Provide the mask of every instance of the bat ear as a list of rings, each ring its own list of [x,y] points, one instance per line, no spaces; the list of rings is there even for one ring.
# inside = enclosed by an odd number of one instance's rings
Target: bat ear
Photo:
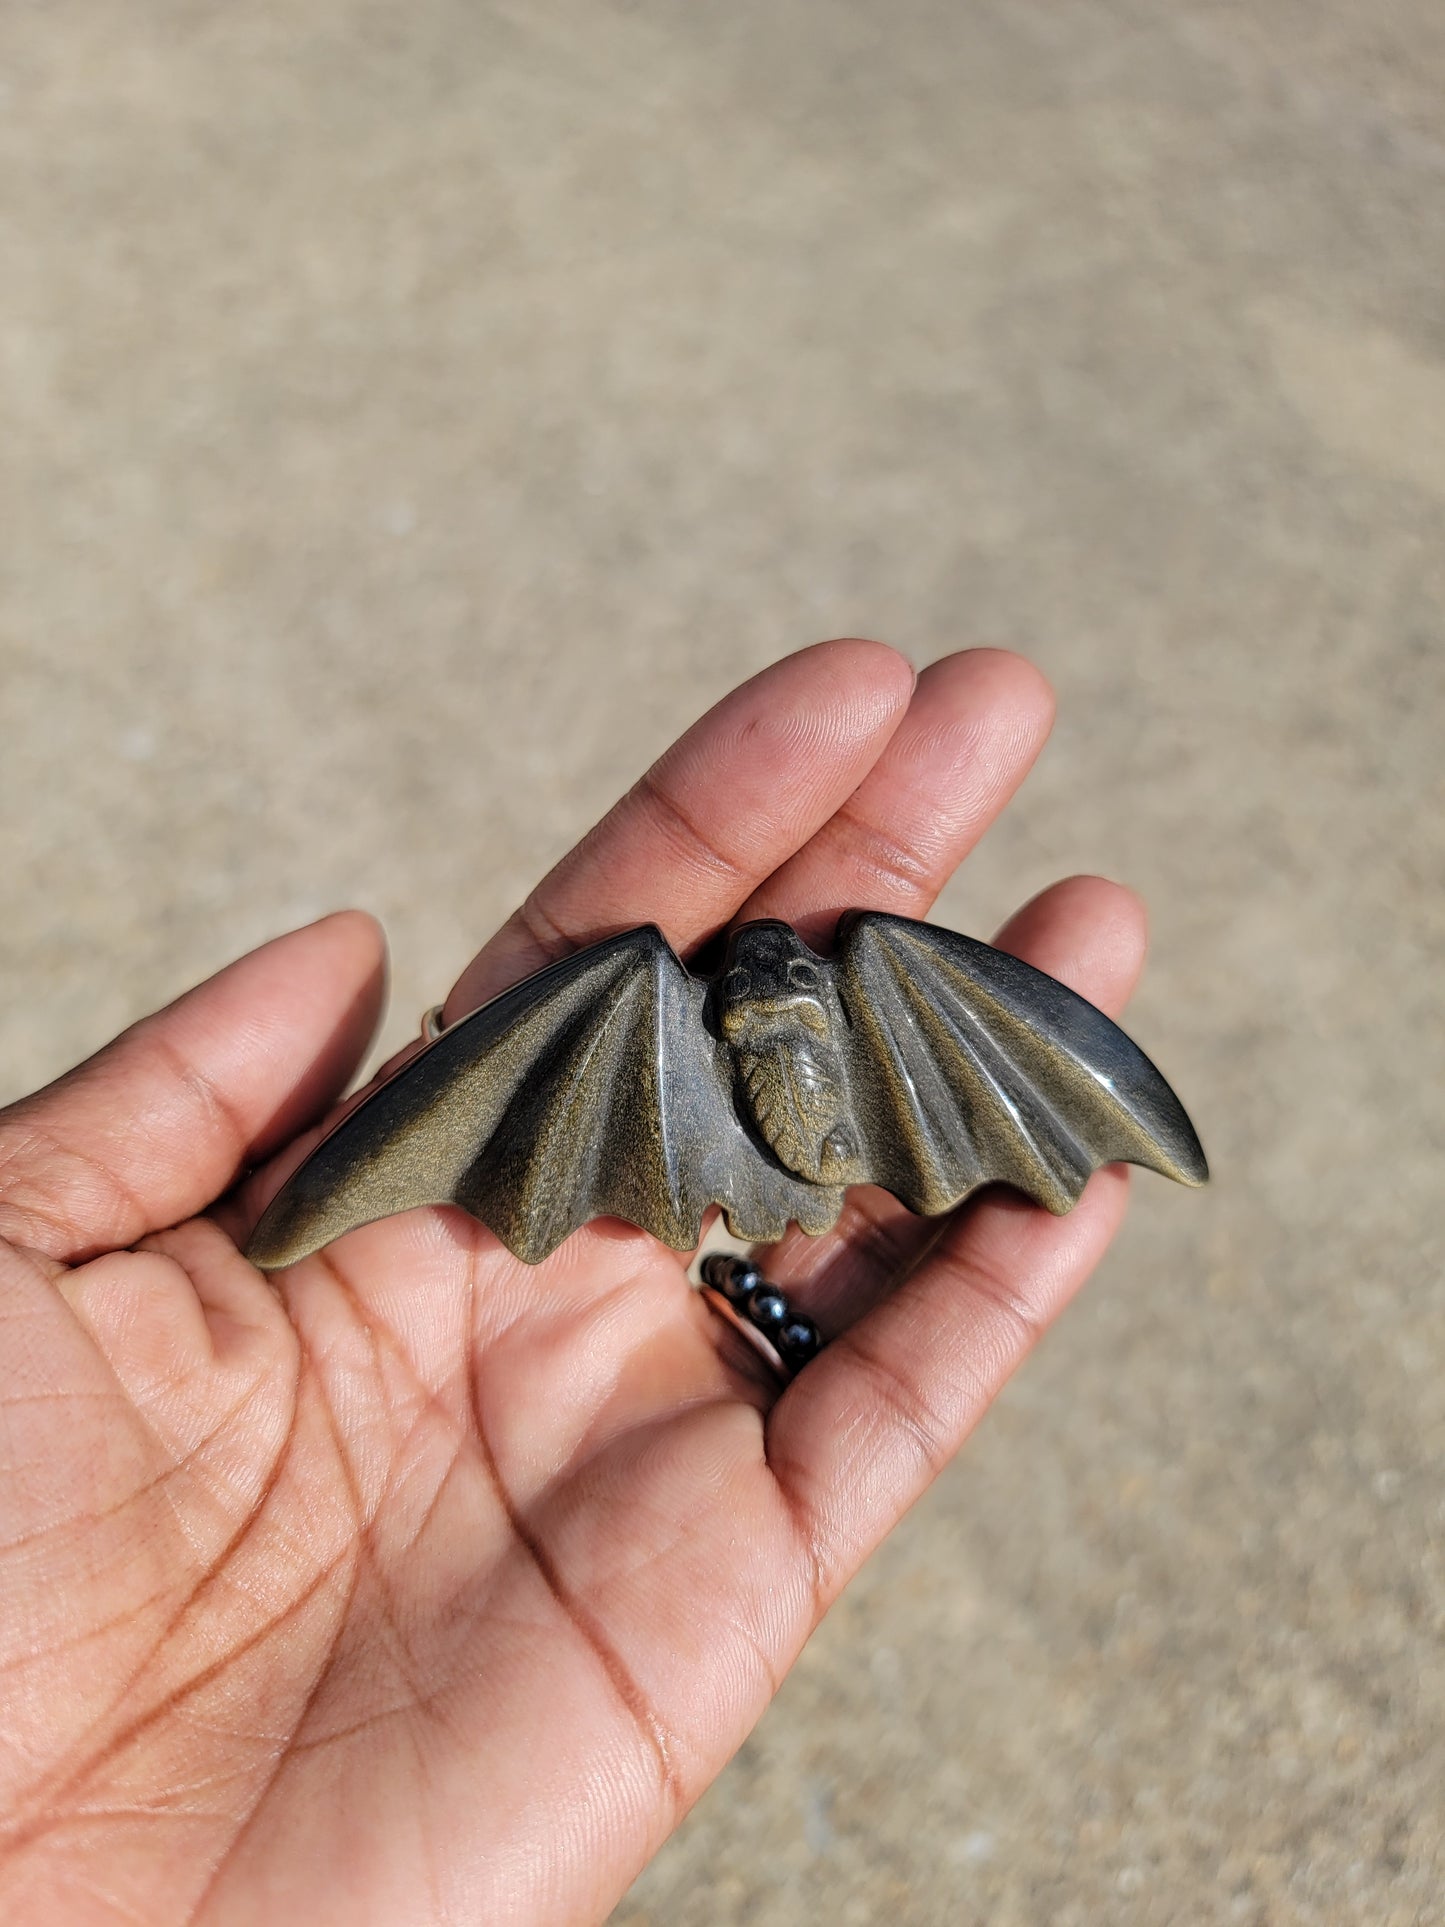
[[[688,956],[686,966],[691,975],[707,980],[714,979],[722,970],[732,935],[726,926],[706,937]]]
[[[833,936],[832,949],[835,954],[840,951],[862,918],[869,913],[856,908],[843,912],[838,919]]]

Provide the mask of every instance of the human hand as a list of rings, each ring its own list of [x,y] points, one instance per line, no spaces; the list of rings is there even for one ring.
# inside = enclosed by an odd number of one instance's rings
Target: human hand
[[[601,1918],[751,1729],[829,1602],[945,1462],[1102,1253],[1125,1206],[1124,1171],[1102,1170],[1062,1220],[1000,1192],[926,1223],[877,1190],[854,1190],[834,1231],[813,1241],[792,1233],[760,1261],[833,1340],[781,1395],[738,1366],[726,1331],[688,1287],[684,1258],[616,1220],[593,1223],[532,1269],[457,1209],[426,1209],[369,1226],[268,1281],[237,1250],[362,1056],[382,999],[382,940],[370,919],[347,912],[270,943],[135,1027],[67,1077],[0,1116],[0,1917],[13,1920],[590,1922]],[[855,903],[918,917],[1011,794],[1048,734],[1051,700],[1035,670],[995,651],[949,657],[919,676],[882,645],[840,641],[802,652],[755,677],[697,723],[549,876],[468,968],[446,1004],[452,1019],[535,968],[610,931],[654,920],[683,953],[742,916],[780,915],[818,942]],[[997,941],[1117,1013],[1143,964],[1143,916],[1132,895],[1098,879],[1072,879],[1019,911]]]

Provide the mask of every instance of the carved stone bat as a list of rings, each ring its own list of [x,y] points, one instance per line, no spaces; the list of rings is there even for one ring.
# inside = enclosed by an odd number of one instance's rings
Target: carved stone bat
[[[697,1245],[704,1210],[720,1203],[735,1237],[758,1242],[779,1238],[790,1219],[815,1236],[836,1222],[847,1185],[880,1184],[921,1215],[942,1214],[987,1182],[1005,1182],[1057,1214],[1073,1206],[1091,1172],[1107,1162],[1132,1161],[1194,1186],[1209,1175],[1198,1137],[1176,1096],[1148,1059],[1108,1017],[1054,979],[989,946],[934,926],[883,913],[855,910],[840,921],[834,956],[819,957],[782,921],[751,922],[733,932],[721,973],[710,981],[691,976],[654,925],[630,930],[549,966],[449,1027],[333,1129],[278,1193],[255,1230],[247,1255],[267,1270],[291,1264],[352,1228],[420,1204],[456,1203],[487,1225],[521,1260],[537,1264],[577,1227],[598,1216],[619,1216],[682,1251]]]

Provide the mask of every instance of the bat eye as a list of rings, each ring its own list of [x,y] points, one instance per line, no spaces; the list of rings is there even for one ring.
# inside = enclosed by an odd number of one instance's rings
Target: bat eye
[[[815,992],[819,987],[820,980],[817,967],[805,960],[793,960],[789,966],[789,978],[794,987],[805,992]]]

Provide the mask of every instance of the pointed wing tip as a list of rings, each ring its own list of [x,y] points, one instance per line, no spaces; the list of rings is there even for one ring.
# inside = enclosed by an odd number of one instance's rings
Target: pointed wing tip
[[[326,1201],[308,1198],[303,1165],[272,1199],[251,1233],[244,1254],[248,1261],[264,1272],[282,1270],[315,1253],[362,1219],[349,1218],[328,1207]]]
[[[322,1239],[309,1240],[304,1236],[288,1235],[278,1227],[270,1230],[263,1217],[245,1247],[244,1254],[247,1261],[261,1271],[274,1272],[295,1264],[321,1247]]]
[[[290,1267],[380,1214],[338,1210],[334,1200],[309,1198],[298,1173],[274,1198],[255,1227],[245,1249],[245,1258],[260,1270],[270,1272]]]
[[[1183,1118],[1184,1128],[1173,1143],[1158,1145],[1162,1156],[1155,1168],[1168,1178],[1190,1188],[1201,1188],[1210,1181],[1210,1171],[1206,1157],[1198,1138],[1188,1120]]]
[[[273,1272],[288,1268],[317,1253],[353,1231],[407,1211],[450,1202],[443,1200],[423,1200],[401,1203],[390,1209],[384,1206],[354,1215],[307,1210],[304,1206],[277,1214],[275,1224],[268,1223],[271,1213],[268,1208],[245,1247],[244,1257],[260,1271]]]
[[[1196,1156],[1189,1162],[1180,1166],[1179,1181],[1193,1188],[1201,1188],[1209,1183],[1211,1176],[1207,1160],[1201,1148],[1196,1147]]]

